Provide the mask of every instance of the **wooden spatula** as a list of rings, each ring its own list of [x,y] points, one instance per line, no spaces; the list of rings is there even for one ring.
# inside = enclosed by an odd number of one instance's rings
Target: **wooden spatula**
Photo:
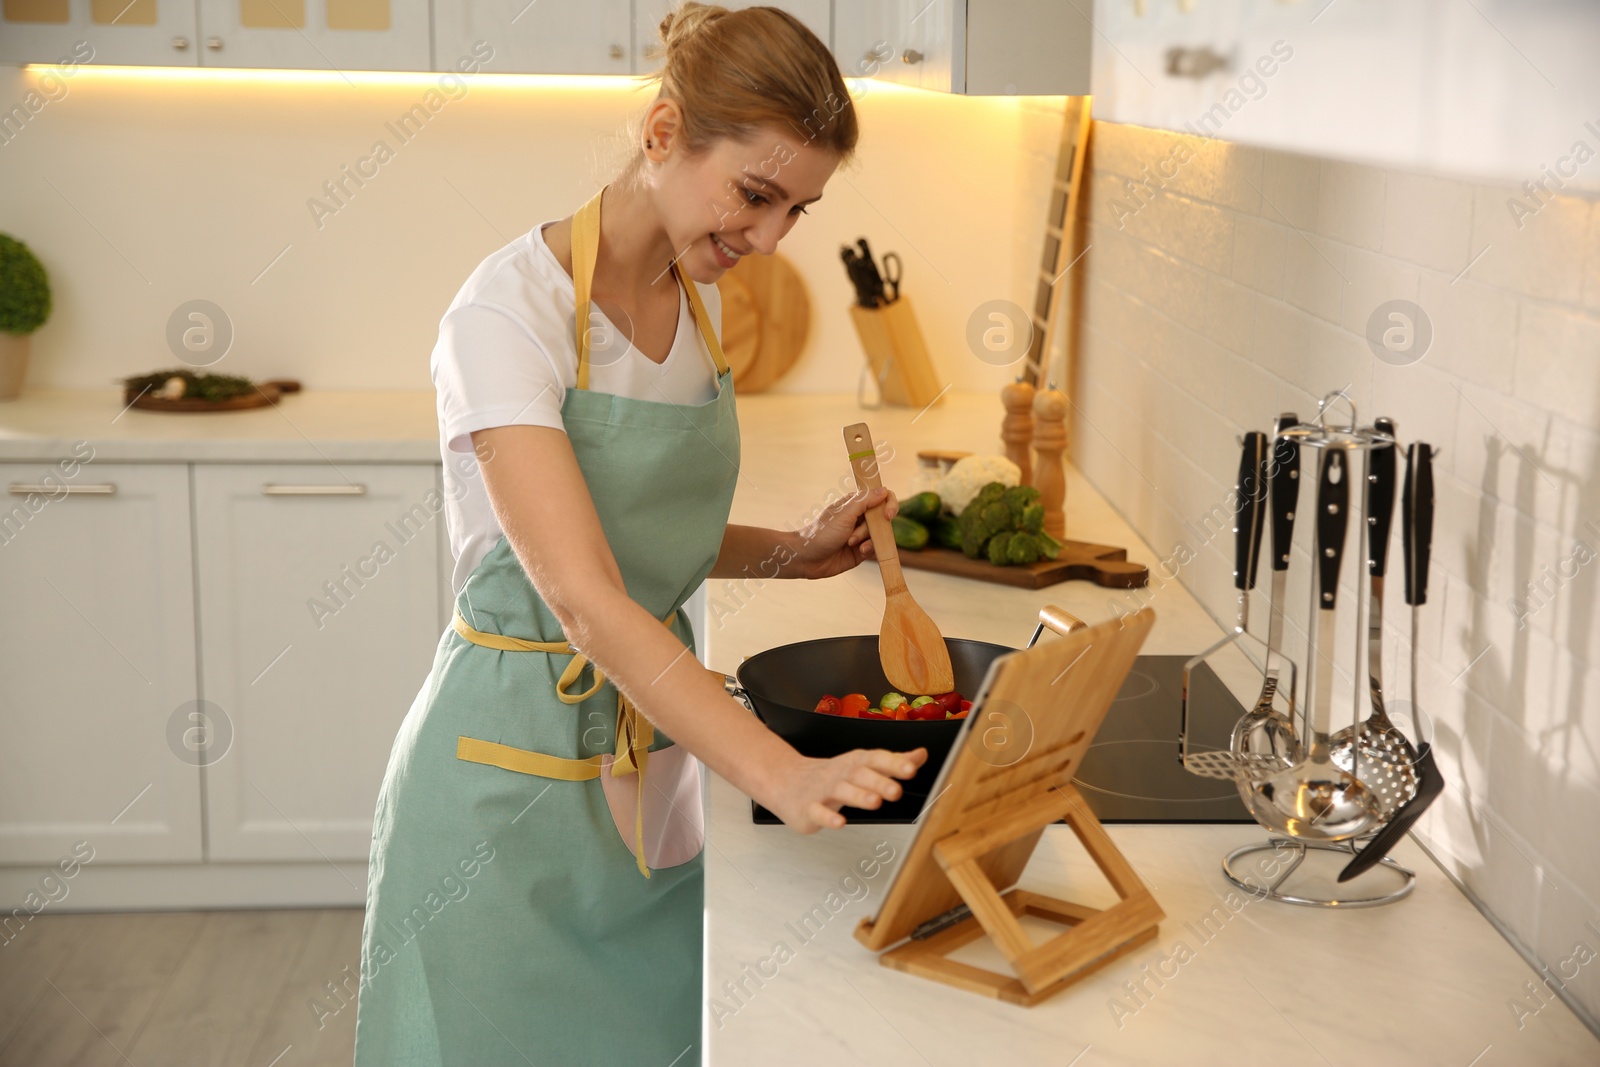
[[[866,511],[866,522],[884,585],[886,601],[880,637],[880,658],[885,677],[906,696],[943,694],[954,689],[953,669],[946,643],[936,624],[915,601],[905,584],[890,521],[885,516],[882,503]],[[861,423],[845,427],[844,436],[858,487],[864,490],[881,487],[874,444],[867,424]]]

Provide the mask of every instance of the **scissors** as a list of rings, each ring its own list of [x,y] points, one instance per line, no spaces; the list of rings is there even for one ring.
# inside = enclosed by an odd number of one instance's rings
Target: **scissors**
[[[888,288],[887,302],[892,302],[898,299],[899,293],[899,286],[902,273],[902,263],[896,252],[886,252],[883,257],[883,269],[881,277]]]

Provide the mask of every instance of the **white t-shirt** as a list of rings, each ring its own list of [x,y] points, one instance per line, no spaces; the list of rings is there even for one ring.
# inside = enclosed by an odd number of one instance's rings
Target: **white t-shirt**
[[[575,299],[573,282],[542,237],[543,223],[490,255],[472,272],[443,317],[429,364],[437,396],[447,526],[455,564],[451,583],[456,594],[502,533],[479,471],[470,432],[514,423],[564,429],[561,411],[567,389],[576,387]],[[592,308],[599,317],[591,334],[590,389],[640,400],[698,405],[716,398],[717,373],[681,286],[676,334],[667,358],[658,365],[613,327],[597,304]],[[720,335],[721,301],[717,286],[696,283],[714,330]]]

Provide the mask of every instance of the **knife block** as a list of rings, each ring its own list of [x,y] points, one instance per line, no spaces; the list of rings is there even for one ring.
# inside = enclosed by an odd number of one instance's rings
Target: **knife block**
[[[902,295],[881,307],[869,308],[853,303],[848,310],[884,402],[896,406],[923,408],[932,405],[941,398],[944,390],[932,365],[909,297]]]

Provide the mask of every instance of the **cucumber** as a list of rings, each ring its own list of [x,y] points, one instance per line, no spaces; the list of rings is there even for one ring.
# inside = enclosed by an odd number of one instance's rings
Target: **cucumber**
[[[924,491],[900,502],[900,506],[897,514],[924,525],[930,524],[939,515],[941,504],[939,496],[932,491]]]
[[[919,550],[925,547],[929,540],[929,531],[925,525],[898,513],[891,521],[895,542],[898,548],[908,550]]]

